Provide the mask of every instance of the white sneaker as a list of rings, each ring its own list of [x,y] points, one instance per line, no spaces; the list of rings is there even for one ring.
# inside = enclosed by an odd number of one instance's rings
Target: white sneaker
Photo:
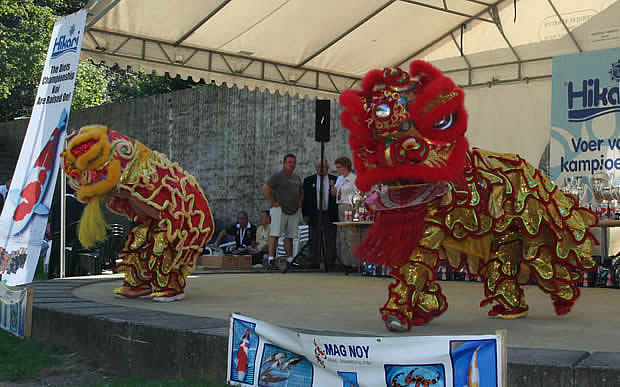
[[[158,302],[170,302],[174,301],[183,300],[185,296],[185,294],[183,293],[176,294],[178,295],[168,297],[162,296],[157,296],[152,298],[153,301]]]
[[[256,264],[252,265],[252,268],[255,269],[262,269],[263,267],[263,265],[259,263],[260,264]]]
[[[404,324],[397,318],[395,316],[389,315],[385,321],[385,324],[388,330],[395,332],[405,332],[409,331],[409,327],[405,324]]]

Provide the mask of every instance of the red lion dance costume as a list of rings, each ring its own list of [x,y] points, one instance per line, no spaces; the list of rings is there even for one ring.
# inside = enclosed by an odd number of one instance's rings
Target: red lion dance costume
[[[340,97],[340,104],[345,108],[341,116],[341,124],[350,131],[349,141],[358,173],[356,184],[364,192],[372,191],[365,202],[376,214],[376,221],[357,251],[367,261],[391,266],[395,282],[389,285],[389,298],[380,311],[389,330],[404,330],[426,323],[447,310],[447,301],[435,279],[439,261],[447,261],[452,268],[459,268],[464,264],[469,273],[483,277],[485,297],[479,305],[494,304],[487,314],[504,318],[518,318],[527,315],[528,308],[521,285],[535,278],[540,288],[550,295],[557,315],[568,313],[581,292],[576,284],[584,271],[595,270],[590,248],[597,242],[588,228],[597,223],[596,215],[580,206],[575,198],[565,195],[547,178],[517,155],[495,153],[475,148],[470,149],[464,134],[467,127],[467,114],[464,108],[464,93],[448,78],[427,62],[415,61],[410,66],[409,74],[397,68],[370,71],[361,82],[361,91],[345,90]]]
[[[102,125],[85,126],[67,138],[68,144],[64,154],[64,169],[77,193],[78,200],[87,203],[80,223],[79,236],[81,243],[87,248],[107,238],[106,225],[99,203],[104,203],[114,212],[141,223],[130,232],[124,246],[117,256],[123,260],[118,265],[118,271],[126,273],[122,287],[114,290],[117,295],[128,298],[151,297],[156,301],[173,301],[183,299],[187,276],[192,272],[203,247],[213,234],[214,226],[207,199],[195,178],[167,159],[165,155],[152,150],[141,143],[124,136]]]

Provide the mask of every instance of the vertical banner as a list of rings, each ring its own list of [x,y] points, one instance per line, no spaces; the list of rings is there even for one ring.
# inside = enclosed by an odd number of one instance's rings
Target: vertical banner
[[[582,189],[575,191],[587,202],[593,203],[592,179],[595,175],[607,177],[612,184],[620,178],[620,48],[554,57],[552,71],[552,100],[550,158],[551,178],[561,187],[582,185]]]
[[[63,146],[68,122],[71,103],[78,66],[87,11],[82,10],[71,15],[58,19],[54,26],[45,64],[31,116],[20,154],[0,220],[0,254],[2,258],[0,265],[0,274],[4,283],[13,286],[31,282],[36,269],[58,172],[59,154]]]
[[[0,328],[22,338],[29,338],[31,329],[32,297],[33,290],[32,285],[22,289],[12,289],[0,283]]]
[[[230,384],[240,386],[286,386],[290,387],[333,386],[353,387],[362,386],[427,386],[438,387],[455,386],[498,387],[505,386],[505,339],[503,334],[467,336],[432,336],[378,337],[324,336],[297,332],[233,313],[231,317],[229,335],[227,380]]]

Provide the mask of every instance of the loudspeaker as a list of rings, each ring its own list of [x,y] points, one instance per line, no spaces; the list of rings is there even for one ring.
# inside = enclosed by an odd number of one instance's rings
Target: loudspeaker
[[[315,140],[321,142],[329,142],[330,138],[330,100],[322,100],[316,99],[316,117],[315,136]]]

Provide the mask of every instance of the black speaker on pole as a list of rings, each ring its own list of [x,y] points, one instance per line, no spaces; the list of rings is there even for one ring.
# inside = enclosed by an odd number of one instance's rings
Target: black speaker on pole
[[[330,142],[330,100],[322,100],[316,99],[316,119],[315,136],[315,140],[321,142]]]

